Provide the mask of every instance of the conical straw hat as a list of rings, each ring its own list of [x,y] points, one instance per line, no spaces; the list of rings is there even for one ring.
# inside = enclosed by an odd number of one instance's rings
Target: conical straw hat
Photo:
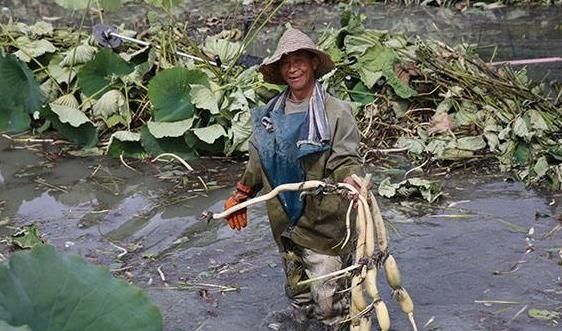
[[[330,71],[335,68],[335,66],[329,55],[321,51],[314,43],[311,38],[299,30],[294,28],[289,28],[284,33],[280,39],[277,47],[273,55],[264,59],[258,70],[263,74],[265,82],[282,85],[286,84],[281,75],[277,63],[283,55],[300,50],[306,50],[316,54],[319,60],[319,65],[315,73],[315,78],[319,78]]]

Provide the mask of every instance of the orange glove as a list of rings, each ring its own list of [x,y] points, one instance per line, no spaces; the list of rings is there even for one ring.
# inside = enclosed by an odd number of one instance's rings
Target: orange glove
[[[239,182],[236,187],[236,190],[232,194],[225,202],[225,210],[230,208],[234,206],[247,200],[251,192],[251,188]],[[226,219],[231,229],[235,229],[239,231],[247,226],[247,210],[248,209],[244,208],[226,217]]]

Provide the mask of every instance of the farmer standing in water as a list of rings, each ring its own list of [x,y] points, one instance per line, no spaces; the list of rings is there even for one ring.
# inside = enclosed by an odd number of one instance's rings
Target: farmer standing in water
[[[317,79],[332,70],[335,66],[329,55],[319,50],[309,37],[297,29],[289,28],[282,36],[273,55],[263,61],[259,69],[266,82],[287,85],[286,89],[270,101],[266,106],[252,110],[253,135],[250,140],[248,165],[234,192],[225,203],[225,210],[255,196],[262,188],[266,193],[281,184],[328,179],[335,182],[344,182],[358,186],[350,175],[363,173],[358,154],[360,134],[349,105],[328,94]],[[273,236],[282,255],[286,277],[286,293],[291,305],[293,317],[298,322],[316,319],[336,330],[341,326],[339,322],[347,315],[349,307],[349,296],[338,292],[346,287],[345,280],[318,281],[306,286],[297,286],[298,282],[342,269],[351,263],[351,252],[341,250],[338,244],[346,234],[345,213],[349,202],[336,195],[328,195],[320,198],[307,195],[301,199],[298,192],[284,192],[276,198],[267,201],[266,205]],[[247,210],[243,209],[226,218],[232,229],[240,230],[247,226]]]

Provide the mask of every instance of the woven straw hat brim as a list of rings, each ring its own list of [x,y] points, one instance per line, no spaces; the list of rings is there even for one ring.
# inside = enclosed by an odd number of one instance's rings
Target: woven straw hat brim
[[[290,27],[283,35],[280,39],[278,46],[274,54],[270,57],[264,59],[259,69],[263,76],[265,81],[271,83],[281,85],[286,85],[286,83],[283,79],[280,72],[278,63],[282,56],[299,50],[306,50],[315,54],[319,60],[319,65],[315,72],[315,78],[319,78],[334,69],[335,65],[329,55],[318,49],[312,40],[307,35],[296,29]]]

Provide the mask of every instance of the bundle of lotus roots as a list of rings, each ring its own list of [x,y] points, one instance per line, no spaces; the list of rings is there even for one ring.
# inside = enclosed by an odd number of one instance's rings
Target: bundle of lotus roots
[[[384,331],[390,329],[390,318],[386,305],[379,295],[377,288],[377,274],[380,269],[384,269],[385,278],[392,290],[392,294],[403,312],[406,313],[414,331],[418,331],[414,318],[414,308],[412,300],[406,290],[402,285],[401,276],[395,259],[389,252],[387,233],[379,207],[374,194],[367,189],[372,175],[368,175],[363,178],[354,175],[355,182],[361,183],[360,192],[352,185],[345,183],[332,184],[322,181],[309,181],[279,185],[268,193],[246,201],[220,213],[205,212],[202,217],[207,220],[224,218],[237,211],[247,207],[273,198],[282,192],[291,191],[309,192],[313,191],[317,194],[332,194],[353,193],[358,199],[351,199],[346,215],[347,233],[339,245],[342,249],[349,243],[351,238],[355,238],[354,264],[339,271],[300,282],[298,285],[305,285],[313,282],[344,277],[351,277],[351,304],[349,317],[341,323],[351,322],[350,331],[370,331],[372,327],[372,317],[373,310],[380,329]],[[351,228],[351,212],[355,204],[357,208],[354,234]]]

